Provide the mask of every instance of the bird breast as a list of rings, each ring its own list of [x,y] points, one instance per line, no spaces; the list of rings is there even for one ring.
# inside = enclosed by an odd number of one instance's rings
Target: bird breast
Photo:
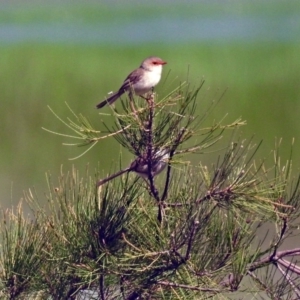
[[[145,76],[142,76],[139,81],[134,84],[135,93],[139,95],[142,95],[148,92],[155,86],[159,83],[160,79],[161,79],[162,67],[161,65],[157,66],[156,66],[150,70],[145,70]]]

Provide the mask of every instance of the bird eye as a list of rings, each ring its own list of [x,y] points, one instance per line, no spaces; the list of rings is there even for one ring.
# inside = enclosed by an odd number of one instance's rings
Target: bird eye
[[[155,65],[159,64],[155,61],[153,61],[153,64]]]

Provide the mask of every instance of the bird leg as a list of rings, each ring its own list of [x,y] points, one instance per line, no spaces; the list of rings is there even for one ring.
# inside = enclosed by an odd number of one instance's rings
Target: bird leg
[[[130,107],[132,112],[136,118],[137,119],[138,119],[137,115],[137,111],[134,105],[134,98],[132,92],[129,93]]]

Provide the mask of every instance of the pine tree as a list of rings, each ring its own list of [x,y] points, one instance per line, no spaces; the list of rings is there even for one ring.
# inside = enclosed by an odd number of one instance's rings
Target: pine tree
[[[16,210],[3,211],[1,226],[0,287],[1,299],[217,299],[300,299],[300,268],[297,264],[298,248],[287,249],[286,242],[288,238],[297,236],[300,212],[299,177],[292,178],[291,159],[281,167],[278,152],[274,150],[274,163],[269,169],[264,162],[258,163],[255,159],[259,145],[255,146],[252,141],[236,139],[234,134],[225,149],[216,152],[224,131],[235,130],[246,123],[240,120],[225,125],[220,122],[206,128],[203,124],[209,119],[211,107],[197,115],[203,82],[194,90],[187,84],[183,84],[161,99],[152,92],[146,100],[136,98],[122,99],[122,107],[119,111],[111,106],[111,116],[114,120],[113,125],[105,124],[109,133],[103,134],[92,126],[84,116],[73,114],[77,120],[66,122],[56,116],[73,130],[76,137],[82,139],[81,145],[89,145],[88,150],[104,139],[115,138],[134,158],[128,167],[101,179],[101,171],[92,176],[85,174],[82,178],[75,168],[65,175],[62,171],[58,186],[48,175],[47,207],[42,207],[36,194],[30,190],[24,197],[31,208],[32,216],[24,218],[22,202]],[[206,166],[202,159],[205,151],[216,151],[215,163]],[[198,165],[191,164],[187,159],[191,153],[198,158]]]

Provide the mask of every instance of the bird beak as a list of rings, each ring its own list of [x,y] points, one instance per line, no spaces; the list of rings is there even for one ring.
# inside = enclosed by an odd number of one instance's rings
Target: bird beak
[[[164,65],[168,63],[164,61],[163,61],[162,60],[161,65]]]

